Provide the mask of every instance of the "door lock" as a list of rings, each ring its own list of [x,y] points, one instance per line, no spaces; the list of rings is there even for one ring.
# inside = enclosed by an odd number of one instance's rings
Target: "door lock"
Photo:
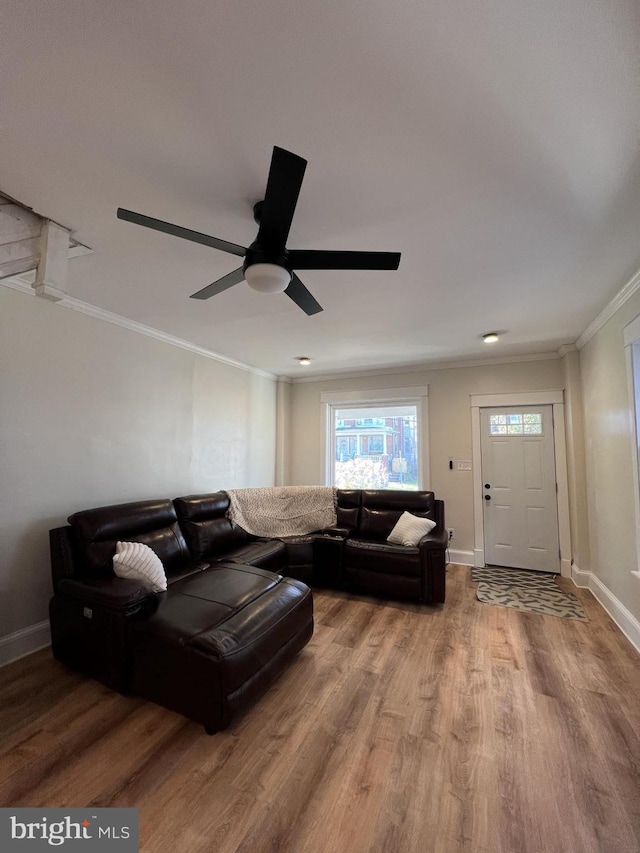
[[[485,495],[484,497],[485,501],[489,501],[491,500],[491,496],[489,495]]]

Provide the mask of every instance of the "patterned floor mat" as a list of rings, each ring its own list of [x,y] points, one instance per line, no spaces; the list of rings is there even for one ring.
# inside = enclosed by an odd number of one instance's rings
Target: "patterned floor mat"
[[[493,568],[473,568],[471,574],[474,581],[478,582],[477,597],[480,601],[489,604],[509,607],[521,610],[583,621],[588,621],[582,605],[576,595],[562,591],[555,581],[555,575],[511,569]]]
[[[471,571],[472,581],[522,586],[527,588],[536,589],[543,587],[557,590],[558,588],[555,582],[556,574],[498,567],[486,567],[478,568],[474,567]]]

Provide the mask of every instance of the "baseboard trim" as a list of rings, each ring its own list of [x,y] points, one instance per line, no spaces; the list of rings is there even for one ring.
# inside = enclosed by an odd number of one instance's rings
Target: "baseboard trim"
[[[470,566],[474,566],[474,553],[473,551],[449,549],[449,562],[459,564]]]
[[[599,603],[638,652],[640,652],[640,622],[625,606],[603,583],[593,572],[580,569],[577,565],[573,564],[571,568],[571,578],[576,586],[589,589]]]
[[[50,628],[49,621],[47,620],[17,631],[4,637],[0,638],[0,666],[3,666],[45,647],[51,645]]]

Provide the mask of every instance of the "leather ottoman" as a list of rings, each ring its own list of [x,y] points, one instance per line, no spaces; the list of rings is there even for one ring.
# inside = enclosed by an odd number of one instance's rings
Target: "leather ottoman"
[[[313,607],[311,590],[303,583],[255,567],[229,563],[223,563],[172,582],[168,591],[158,596],[158,607],[154,614],[134,624],[133,692],[201,723],[209,734],[227,727],[234,715],[261,694],[268,684],[309,640],[313,632]]]

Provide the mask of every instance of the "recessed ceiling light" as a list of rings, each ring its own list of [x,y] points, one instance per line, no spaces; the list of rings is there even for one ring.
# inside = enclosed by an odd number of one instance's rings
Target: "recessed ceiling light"
[[[298,363],[303,366],[307,366],[311,364],[311,360],[310,358],[305,356],[306,357],[298,357]]]
[[[491,332],[483,335],[483,341],[486,343],[496,343],[499,339],[497,332]]]

